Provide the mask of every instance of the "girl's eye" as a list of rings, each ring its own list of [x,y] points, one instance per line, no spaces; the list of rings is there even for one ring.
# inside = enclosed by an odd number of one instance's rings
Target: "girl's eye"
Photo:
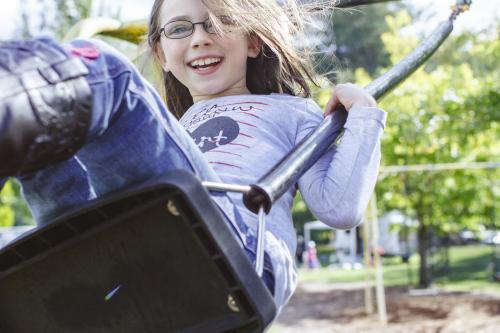
[[[183,23],[174,23],[170,25],[167,25],[165,29],[168,36],[173,36],[182,35],[187,33],[191,31],[192,27],[192,25],[191,24]]]
[[[188,28],[184,26],[177,26],[179,27],[175,27],[172,31],[172,33],[180,33],[184,32],[188,30]]]

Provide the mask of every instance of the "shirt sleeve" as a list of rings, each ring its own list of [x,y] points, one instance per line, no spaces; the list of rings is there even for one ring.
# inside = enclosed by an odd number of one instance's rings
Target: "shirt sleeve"
[[[349,111],[347,120],[344,126],[344,133],[334,146],[327,151],[298,181],[299,188],[306,203],[314,215],[323,222],[335,228],[344,229],[349,229],[354,227],[360,222],[376,183],[381,158],[380,149],[380,141],[386,121],[386,113],[378,108],[367,107],[365,108],[354,108]],[[307,129],[298,132],[297,143],[311,130],[311,122],[317,121],[318,117],[314,116],[311,121],[306,121],[303,127]],[[315,106],[314,113],[321,114],[319,107]]]

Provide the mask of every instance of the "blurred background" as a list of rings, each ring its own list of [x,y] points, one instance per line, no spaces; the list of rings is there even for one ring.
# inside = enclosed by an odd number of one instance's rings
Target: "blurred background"
[[[396,320],[390,306],[391,290],[408,293],[415,287],[426,289],[433,288],[456,292],[480,292],[491,296],[500,295],[500,232],[498,228],[500,185],[498,167],[500,163],[500,74],[499,5],[493,1],[479,0],[472,3],[471,10],[458,18],[454,32],[427,64],[381,102],[381,107],[388,111],[389,115],[382,144],[383,155],[382,166],[375,196],[363,224],[351,231],[334,231],[317,221],[298,195],[294,208],[294,221],[299,239],[297,262],[300,267],[301,284],[324,284],[335,285],[365,283],[365,288],[381,282],[388,292],[386,323]],[[315,91],[314,97],[321,106],[329,99],[333,83],[352,82],[364,85],[399,61],[430,33],[439,22],[448,18],[453,0],[409,0],[357,7],[349,10],[338,10],[315,26],[313,44],[316,69],[327,77]],[[63,41],[84,34],[84,27],[94,26],[95,35],[121,50],[139,65],[144,67],[144,59],[138,47],[152,1],[32,0],[11,0],[3,3],[0,15],[0,39],[16,39],[47,35]],[[32,226],[34,222],[15,181],[9,179],[0,193],[0,247]],[[272,330],[276,332],[294,332],[293,328],[305,329],[297,318],[310,316],[318,323],[317,312],[301,312],[300,304],[304,304],[311,294],[303,290],[297,297]],[[364,300],[331,311],[364,305],[363,314],[371,312],[368,302],[381,301],[378,294],[370,301],[365,293]],[[97,23],[96,17],[113,18],[118,25]],[[145,75],[155,82],[155,72],[145,66]],[[496,311],[489,314],[500,315],[500,303],[496,304]],[[324,332],[336,331],[330,322]],[[446,319],[451,310],[435,320]],[[371,325],[355,328],[370,331]],[[310,326],[320,333],[321,327]],[[383,273],[377,280],[377,272]]]

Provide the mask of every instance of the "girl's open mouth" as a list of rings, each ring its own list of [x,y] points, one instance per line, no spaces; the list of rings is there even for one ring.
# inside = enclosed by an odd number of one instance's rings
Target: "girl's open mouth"
[[[204,75],[205,74],[210,74],[217,70],[220,66],[223,60],[223,58],[217,57],[209,57],[211,58],[199,59],[195,60],[189,63],[188,62],[189,67],[193,69],[196,73]]]

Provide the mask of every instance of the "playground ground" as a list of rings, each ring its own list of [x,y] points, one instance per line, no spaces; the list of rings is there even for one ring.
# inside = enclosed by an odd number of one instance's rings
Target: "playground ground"
[[[344,333],[359,332],[369,333],[373,332],[396,333],[461,333],[465,332],[484,333],[494,333],[499,332],[500,322],[500,294],[485,294],[469,292],[454,292],[434,290],[423,293],[410,292],[406,287],[392,287],[386,288],[386,299],[388,324],[385,326],[380,323],[377,314],[366,315],[364,308],[364,291],[361,283],[334,283],[306,282],[301,284],[288,305],[271,328],[269,333],[333,333],[340,332]]]
[[[343,270],[335,269],[299,270],[299,287],[287,306],[269,331],[269,333],[352,333],[356,332],[371,333],[379,332],[388,333],[487,333],[500,332],[500,282],[492,281],[492,246],[478,245],[451,247],[449,253],[449,270],[447,274],[434,280],[434,289],[419,292],[407,287],[415,284],[418,274],[418,257],[413,255],[408,264],[402,264],[398,258],[383,260],[388,325],[383,326],[376,314],[366,315],[364,301],[364,285],[366,277],[364,270]]]

